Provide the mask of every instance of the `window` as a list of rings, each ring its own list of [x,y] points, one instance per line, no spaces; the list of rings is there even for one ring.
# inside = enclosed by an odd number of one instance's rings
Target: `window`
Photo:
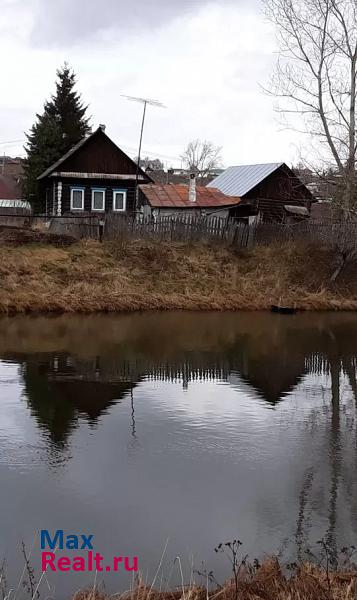
[[[126,198],[127,192],[124,190],[113,190],[113,211],[126,211]]]
[[[84,189],[82,188],[72,188],[71,191],[71,210],[84,210]]]
[[[104,211],[105,209],[105,189],[92,189],[92,211]]]

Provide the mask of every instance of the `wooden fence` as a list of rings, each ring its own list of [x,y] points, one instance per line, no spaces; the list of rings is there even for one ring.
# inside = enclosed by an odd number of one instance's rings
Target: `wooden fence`
[[[95,215],[67,215],[60,217],[47,217],[35,215],[26,218],[26,226],[45,227],[53,233],[70,235],[78,239],[94,239],[123,242],[132,239],[144,239],[171,242],[200,242],[225,244],[239,248],[245,248],[257,245],[269,245],[273,243],[284,243],[290,241],[320,241],[349,249],[357,249],[357,222],[324,222],[320,223],[308,220],[292,224],[270,223],[262,223],[251,225],[229,219],[224,219],[214,216],[206,217],[184,216],[165,216],[154,219],[140,215],[136,217],[114,213],[110,213],[99,217]],[[14,215],[10,218],[19,221],[19,225],[23,226],[24,215]]]
[[[103,235],[104,240],[119,241],[132,238],[138,238],[162,241],[187,242],[223,242],[243,247],[248,245],[249,228],[242,223],[238,224],[228,220],[217,217],[201,218],[190,216],[174,217],[166,216],[155,219],[141,216],[136,219],[121,215],[111,214],[106,217]]]
[[[51,217],[49,224],[49,232],[64,235],[68,235],[80,239],[101,239],[101,234],[104,224],[97,216],[71,216]]]

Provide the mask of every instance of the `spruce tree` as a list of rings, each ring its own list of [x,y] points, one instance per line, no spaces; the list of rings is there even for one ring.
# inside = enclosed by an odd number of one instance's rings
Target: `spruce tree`
[[[35,123],[27,136],[28,142],[26,147],[27,155],[25,166],[24,193],[33,206],[35,210],[42,210],[39,200],[39,187],[37,179],[39,175],[86,135],[90,131],[89,120],[86,116],[87,106],[82,103],[81,97],[75,89],[76,81],[76,76],[66,63],[63,68],[57,71],[56,91],[49,101],[46,101],[42,115],[37,114]]]

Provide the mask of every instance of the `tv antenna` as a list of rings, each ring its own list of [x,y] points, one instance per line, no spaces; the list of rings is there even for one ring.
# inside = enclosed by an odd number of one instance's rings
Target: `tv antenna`
[[[142,142],[145,122],[147,106],[152,106],[160,108],[166,108],[166,106],[160,102],[161,101],[146,98],[136,97],[125,95],[120,95],[128,100],[142,104],[143,104],[143,112],[141,128],[140,135],[138,156],[137,163],[136,175],[135,184],[135,204],[134,209],[136,212],[138,201],[138,183],[140,163],[141,158]]]

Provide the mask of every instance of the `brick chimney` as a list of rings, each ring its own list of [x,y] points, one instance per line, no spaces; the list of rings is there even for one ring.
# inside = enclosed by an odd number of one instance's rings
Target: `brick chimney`
[[[197,197],[196,190],[196,177],[195,173],[191,173],[190,175],[189,190],[189,202],[193,202],[192,203],[196,202]]]

